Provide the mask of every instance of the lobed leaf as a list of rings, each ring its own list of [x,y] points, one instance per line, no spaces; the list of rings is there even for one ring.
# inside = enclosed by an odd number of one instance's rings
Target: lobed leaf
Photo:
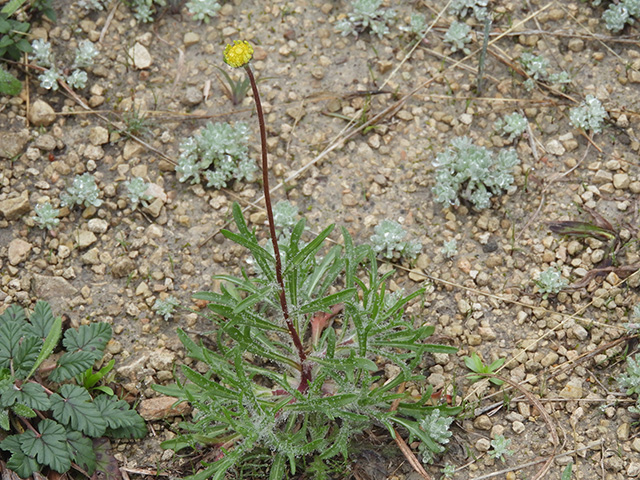
[[[107,427],[107,423],[100,411],[93,403],[90,395],[85,388],[76,385],[66,384],[60,388],[59,393],[55,393],[50,396],[52,416],[61,423],[92,437],[99,437],[103,435]]]
[[[56,367],[51,373],[49,377],[50,380],[59,383],[65,380],[68,380],[85,371],[93,366],[97,359],[101,357],[100,353],[96,359],[96,352],[86,351],[75,351],[63,354],[59,359]]]
[[[66,432],[64,427],[51,419],[44,419],[38,425],[39,435],[32,431],[28,430],[18,436],[21,448],[27,456],[34,457],[41,464],[49,466],[58,473],[66,473],[71,467],[71,457],[67,448],[66,439]]]
[[[94,361],[101,358],[105,347],[112,335],[112,330],[110,325],[106,323],[95,323],[88,325],[83,325],[77,329],[68,329],[65,333],[63,344],[68,352],[72,352],[79,351],[92,353],[94,356]]]
[[[101,394],[94,399],[94,405],[98,410],[100,415],[106,422],[108,426],[108,435],[120,438],[141,438],[147,435],[147,431],[146,424],[140,415],[136,411],[132,409],[126,401],[117,399],[114,395]]]
[[[7,468],[13,471],[22,478],[29,478],[34,472],[38,472],[40,470],[40,466],[34,456],[29,456],[25,454],[21,447],[18,435],[12,435],[4,439],[0,444],[0,449],[8,451],[12,453],[11,457],[6,464]]]
[[[93,444],[91,440],[83,436],[80,432],[74,431],[67,431],[67,449],[73,461],[91,475],[93,474],[96,469],[96,454],[94,451]]]
[[[7,315],[7,311],[12,310],[16,313],[10,306],[0,318],[0,368],[9,368],[12,360],[19,346],[20,340],[25,334],[26,328],[26,323],[24,315],[22,319],[15,318],[12,314]]]
[[[41,350],[42,344],[42,340],[34,336],[28,336],[21,339],[21,340],[14,351],[13,366],[16,378],[21,379],[25,379],[35,364]]]
[[[0,406],[8,407],[18,403],[23,404],[33,409],[40,410],[48,410],[50,407],[50,400],[44,389],[40,384],[28,382],[23,384],[19,387],[15,386],[4,391],[0,397]]]
[[[27,330],[30,334],[43,340],[47,337],[56,320],[53,314],[49,303],[41,300],[38,300],[29,319],[30,324],[27,326]]]

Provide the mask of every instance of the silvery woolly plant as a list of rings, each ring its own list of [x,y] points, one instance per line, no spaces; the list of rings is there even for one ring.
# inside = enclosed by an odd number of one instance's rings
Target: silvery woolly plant
[[[484,209],[489,207],[492,196],[500,193],[510,187],[514,180],[512,172],[514,167],[520,162],[514,149],[502,150],[496,156],[485,148],[474,145],[471,139],[467,137],[456,137],[451,141],[451,146],[437,156],[433,163],[436,169],[436,185],[433,189],[437,201],[441,203],[458,206],[461,198],[471,203],[478,209]]]
[[[355,246],[347,230],[342,228],[342,244],[328,247],[326,241],[335,226],[329,225],[319,235],[306,239],[304,218],[296,223],[287,239],[278,242],[271,203],[264,118],[255,79],[248,63],[254,51],[248,42],[237,41],[225,49],[225,62],[232,67],[244,67],[253,91],[260,128],[264,195],[273,254],[261,245],[256,231],[249,228],[237,203],[232,210],[237,232],[223,230],[224,237],[248,249],[264,275],[216,276],[221,283],[220,292],[199,292],[194,297],[207,303],[207,315],[217,327],[213,346],[195,340],[182,330],[177,332],[189,356],[208,369],[181,366],[185,380],[176,385],[154,386],[155,390],[193,404],[194,416],[181,424],[183,433],[163,443],[163,447],[177,450],[211,448],[210,459],[190,480],[220,479],[239,474],[243,464],[250,460],[255,468],[269,470],[269,479],[297,478],[307,459],[317,465],[339,455],[347,458],[352,437],[375,423],[385,426],[393,437],[398,426],[434,453],[441,453],[449,422],[443,421],[460,409],[432,404],[430,387],[425,387],[418,398],[397,390],[407,380],[418,386],[425,380],[418,367],[427,352],[454,353],[455,348],[425,343],[435,329],[404,316],[404,305],[422,294],[422,290],[392,300],[385,284],[392,272],[379,274],[375,251],[368,245]],[[386,380],[381,372],[387,364],[395,366],[398,374]],[[437,431],[432,432],[429,425],[438,424]]]
[[[382,0],[352,0],[352,11],[343,19],[338,22],[334,28],[344,36],[351,34],[356,36],[362,32],[369,31],[381,38],[390,33],[389,25],[395,21],[396,15],[394,10],[387,8],[380,8],[382,4]]]

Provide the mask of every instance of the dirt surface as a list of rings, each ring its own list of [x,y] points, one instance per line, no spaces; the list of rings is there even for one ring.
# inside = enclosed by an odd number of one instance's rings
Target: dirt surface
[[[124,389],[142,399],[157,397],[150,385],[172,381],[174,364],[187,361],[174,330],[179,326],[191,332],[206,332],[212,327],[187,309],[198,308],[190,294],[214,288],[212,274],[237,274],[246,264],[246,252],[215,233],[229,221],[231,202],[241,202],[252,225],[266,236],[266,214],[259,206],[260,183],[237,182],[222,191],[179,182],[173,167],[182,141],[210,121],[247,121],[252,131],[251,157],[259,159],[258,127],[250,94],[235,108],[224,94],[218,77],[224,45],[241,37],[256,45],[253,64],[266,111],[273,182],[286,184],[273,194],[296,205],[314,232],[333,222],[346,226],[358,242],[366,242],[385,217],[400,222],[424,247],[415,262],[401,261],[390,288],[411,291],[426,285],[428,293],[406,312],[434,325],[438,340],[459,347],[458,356],[424,359],[428,382],[468,406],[453,426],[448,450],[427,471],[437,479],[444,464],[456,465],[455,479],[491,478],[530,479],[551,460],[545,479],[559,479],[567,464],[574,462],[572,478],[615,480],[640,476],[640,442],[635,417],[626,410],[634,402],[622,393],[615,380],[625,370],[625,325],[638,298],[638,247],[638,141],[640,64],[636,24],[612,37],[599,19],[602,11],[581,2],[490,2],[494,15],[482,92],[475,92],[483,26],[470,19],[475,34],[470,56],[453,52],[441,39],[453,18],[446,13],[420,43],[396,27],[408,24],[411,13],[423,12],[431,22],[443,7],[437,2],[394,1],[399,20],[388,36],[341,37],[334,29],[335,21],[351,10],[346,1],[231,1],[210,24],[193,21],[185,7],[163,11],[154,24],[138,25],[124,5],[92,13],[54,1],[58,22],[34,24],[36,34],[49,39],[61,60],[85,37],[97,43],[101,53],[89,74],[88,87],[75,93],[45,91],[31,75],[20,97],[1,99],[0,228],[1,303],[32,307],[36,299],[49,300],[57,313],[67,313],[75,324],[97,321],[111,322],[117,334],[107,348]],[[493,200],[491,209],[479,212],[467,206],[445,207],[434,201],[434,158],[461,134],[493,150],[514,146],[522,163],[515,169],[515,187]],[[172,476],[185,474],[171,451],[163,452],[158,444],[173,435],[174,420],[150,422],[151,436],[140,442],[120,442],[117,456],[132,477],[136,471],[168,471]],[[62,208],[60,225],[50,234],[34,226],[34,206],[49,200],[55,205],[76,174],[94,173],[104,202],[99,208]],[[417,478],[384,430],[376,430],[371,448],[353,455],[353,478]],[[589,209],[609,221],[627,245],[616,258],[620,267],[589,273],[606,262],[606,243],[592,239],[558,237],[546,222],[565,220],[594,221]],[[517,57],[526,50],[549,59],[551,72],[569,71],[572,81],[563,93],[540,82],[527,92]],[[568,112],[590,93],[602,101],[609,115],[603,131],[590,139],[569,123]],[[462,358],[476,351],[487,363],[506,358],[501,374],[520,389],[470,383]],[[138,176],[158,186],[158,200],[150,207],[132,211],[123,182]],[[525,114],[530,129],[512,145],[494,131],[494,121],[515,111]],[[533,280],[549,266],[558,266],[572,287],[543,299]],[[183,306],[168,322],[151,310],[155,301],[173,294]],[[511,440],[512,455],[503,462],[489,456],[490,440],[499,434]],[[362,123],[386,111],[366,133],[353,132],[338,114]],[[149,52],[151,65],[140,70],[130,50],[137,42]],[[450,260],[441,253],[444,242],[456,238],[459,252]],[[33,116],[43,101],[56,113],[51,119]],[[134,140],[126,134],[136,118],[145,119]]]

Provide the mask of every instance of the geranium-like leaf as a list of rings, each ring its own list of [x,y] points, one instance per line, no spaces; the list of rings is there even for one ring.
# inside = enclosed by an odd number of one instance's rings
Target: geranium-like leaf
[[[147,435],[147,431],[144,419],[134,410],[132,410],[127,402],[123,400],[118,400],[117,397],[104,394],[102,394],[94,399],[94,405],[99,411],[100,416],[105,420],[109,428],[109,434],[114,437],[141,438]]]
[[[13,304],[8,307],[0,316],[0,324],[3,324],[7,322],[14,321],[19,323],[23,323],[26,318],[23,308],[17,305]]]
[[[4,318],[7,312],[0,317],[0,368],[8,368],[14,355],[19,345],[20,339],[24,335],[26,323],[24,319],[20,320],[16,319],[14,315],[8,315]]]
[[[93,448],[96,458],[96,470],[104,474],[104,480],[122,480],[122,475],[119,468],[118,462],[112,454],[111,451],[111,446],[109,440],[103,437],[98,439],[93,439]]]
[[[58,383],[70,379],[92,367],[96,360],[96,356],[94,352],[80,351],[76,351],[74,352],[68,352],[61,356],[57,363],[57,367],[51,373],[49,377],[50,380]]]
[[[67,432],[67,447],[72,460],[91,475],[96,470],[96,454],[94,450],[92,441],[88,438],[83,436],[80,432],[75,431]]]
[[[36,460],[35,457],[27,456],[22,449],[17,435],[6,437],[0,444],[0,449],[8,451],[13,454],[6,464],[7,467],[22,478],[28,478],[35,472],[39,471],[40,466]]]
[[[44,340],[46,338],[56,319],[53,314],[49,303],[39,300],[36,304],[32,313],[29,319],[30,323],[27,327],[28,332],[32,335]]]
[[[14,352],[13,365],[16,377],[20,379],[25,379],[35,363],[42,346],[42,340],[34,336],[28,336],[21,339],[17,347]]]
[[[71,457],[67,448],[66,439],[66,432],[63,426],[52,420],[48,419],[44,419],[38,425],[39,435],[29,429],[18,437],[22,450],[27,456],[34,457],[39,463],[50,467],[57,472],[64,473],[70,469],[71,465]]]
[[[3,392],[0,398],[0,405],[5,407],[14,405],[15,402],[20,403],[37,410],[48,410],[50,407],[50,401],[43,387],[40,384],[28,382],[30,383],[24,383],[20,388],[14,387],[9,388]]]
[[[63,343],[68,352],[73,352],[78,351],[89,352],[94,355],[94,360],[101,358],[105,347],[112,334],[112,330],[110,325],[106,323],[95,323],[88,325],[83,325],[77,329],[70,329],[65,332]]]
[[[55,393],[50,396],[52,414],[54,418],[64,425],[70,426],[72,429],[80,431],[91,437],[99,437],[103,435],[107,427],[107,423],[96,406],[92,403],[92,399],[86,389],[77,385],[65,384],[60,389],[59,394]]]

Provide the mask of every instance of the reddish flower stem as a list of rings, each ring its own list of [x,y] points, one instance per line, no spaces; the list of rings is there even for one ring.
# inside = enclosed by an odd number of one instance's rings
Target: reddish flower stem
[[[277,281],[280,287],[279,298],[281,307],[287,328],[297,351],[299,356],[301,371],[301,378],[298,390],[304,393],[312,379],[310,365],[307,364],[306,357],[301,340],[291,320],[286,299],[285,288],[282,273],[282,269],[281,258],[277,240],[270,194],[267,150],[266,131],[263,111],[256,81],[252,71],[249,65],[245,65],[245,70],[247,74],[252,88],[260,129],[262,161],[262,166],[263,184],[265,203],[268,219],[270,234],[273,246],[276,265],[276,273]]]

